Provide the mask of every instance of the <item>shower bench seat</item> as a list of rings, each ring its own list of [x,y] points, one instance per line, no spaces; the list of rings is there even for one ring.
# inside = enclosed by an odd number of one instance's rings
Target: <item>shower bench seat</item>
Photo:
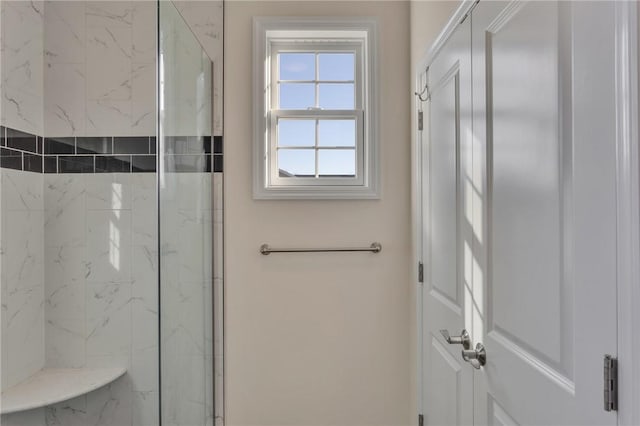
[[[0,414],[6,414],[38,408],[73,398],[88,393],[112,382],[127,372],[125,368],[100,368],[52,369],[46,368],[39,371],[24,381],[9,388],[2,392],[0,399]]]

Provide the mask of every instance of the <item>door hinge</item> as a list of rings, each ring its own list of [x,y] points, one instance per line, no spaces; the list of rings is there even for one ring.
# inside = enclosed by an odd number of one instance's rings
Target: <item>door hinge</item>
[[[617,411],[618,401],[618,372],[617,359],[608,354],[604,356],[604,411]]]
[[[418,281],[419,283],[423,283],[424,281],[424,266],[422,262],[418,262]]]
[[[423,119],[423,111],[419,111],[418,114],[418,130],[423,130],[423,124],[424,126]]]
[[[419,414],[418,417],[418,426],[424,426],[424,416],[423,414]]]

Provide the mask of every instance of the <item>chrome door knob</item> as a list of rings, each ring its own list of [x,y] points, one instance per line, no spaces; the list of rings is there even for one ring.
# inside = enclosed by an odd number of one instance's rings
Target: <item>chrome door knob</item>
[[[462,350],[462,357],[465,361],[470,363],[475,369],[479,369],[486,364],[486,351],[484,347],[481,343],[477,343],[475,350]]]
[[[463,329],[460,336],[450,336],[449,330],[440,330],[440,332],[444,338],[447,343],[452,344],[461,344],[464,349],[469,349],[471,345],[471,342],[469,334],[465,329]]]

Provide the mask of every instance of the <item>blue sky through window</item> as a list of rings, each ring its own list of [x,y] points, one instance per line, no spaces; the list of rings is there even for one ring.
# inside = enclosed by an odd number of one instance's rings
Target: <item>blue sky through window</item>
[[[278,123],[278,149],[277,159],[280,176],[327,176],[356,176],[356,119],[324,120],[318,116],[319,120],[281,119]],[[306,109],[318,107],[324,110],[353,110],[355,106],[355,86],[353,82],[355,75],[355,53],[279,53],[278,57],[279,63],[279,109]],[[320,149],[324,147],[339,147],[343,149]],[[287,149],[287,147],[309,148],[307,149]]]

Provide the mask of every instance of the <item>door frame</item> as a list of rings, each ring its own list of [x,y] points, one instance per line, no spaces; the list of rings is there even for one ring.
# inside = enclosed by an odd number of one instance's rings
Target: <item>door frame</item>
[[[619,392],[618,425],[640,425],[640,404],[635,404],[640,398],[640,365],[634,364],[634,354],[640,355],[640,309],[633,309],[640,305],[640,149],[638,120],[640,115],[638,104],[639,94],[639,35],[640,8],[638,3],[629,1],[616,1],[615,6],[615,77],[617,176],[616,190],[617,216],[617,300]],[[412,188],[413,266],[424,259],[426,249],[422,244],[423,197],[428,188],[423,188],[422,159],[427,154],[422,148],[422,137],[429,135],[428,103],[420,101],[416,95],[412,111],[414,133],[411,150],[412,154]],[[414,71],[414,89],[417,94],[423,91],[422,76],[459,24],[468,15],[479,0],[463,0],[432,45],[425,53]],[[418,281],[416,273],[416,313],[417,387],[416,391],[418,414],[423,414],[423,334],[423,284]],[[423,130],[418,129],[418,112],[421,106],[425,112]]]
[[[640,312],[633,308],[640,305],[640,204],[638,121],[639,114],[638,107],[638,47],[638,15],[640,11],[636,2],[615,2],[615,22],[616,40],[615,44],[616,90],[615,96],[616,110],[617,184],[617,241],[618,303],[619,421],[620,425],[640,425],[640,406],[635,402],[640,400],[640,367],[634,361],[633,354],[640,355]]]

